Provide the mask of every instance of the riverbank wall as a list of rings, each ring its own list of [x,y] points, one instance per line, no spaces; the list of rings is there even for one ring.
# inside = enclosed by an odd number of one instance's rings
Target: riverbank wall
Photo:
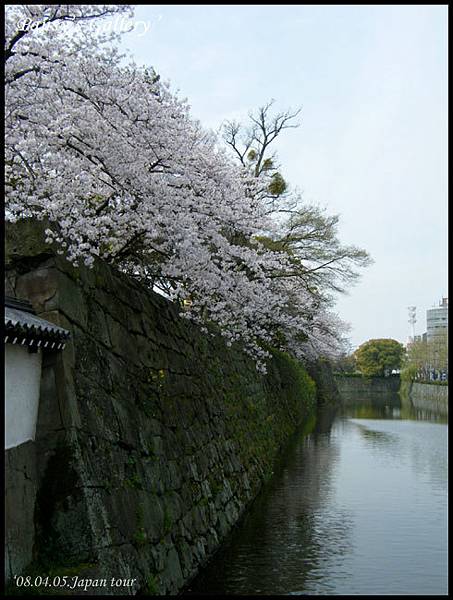
[[[409,398],[414,408],[418,410],[422,410],[441,415],[448,416],[448,386],[424,383],[413,382],[410,387]]]
[[[380,377],[352,377],[335,375],[335,381],[342,404],[356,403],[359,399],[378,397],[390,394],[394,395],[397,394],[400,386],[400,376]]]
[[[199,327],[179,316],[180,308],[99,261],[93,269],[75,268],[44,243],[43,225],[24,220],[6,228],[6,294],[29,300],[39,316],[69,330],[72,337],[63,352],[44,355],[36,439],[5,452],[6,576],[10,579],[27,570],[42,575],[49,572],[108,583],[72,592],[104,595],[175,594],[193,577],[224,540],[272,472],[273,463],[297,427],[313,419],[316,402],[315,384],[305,370],[288,356],[276,352],[265,376],[258,373],[253,362],[238,347],[228,348],[221,337],[212,332],[202,333]],[[112,585],[111,578],[129,580],[127,585]],[[329,379],[325,366],[322,379]]]

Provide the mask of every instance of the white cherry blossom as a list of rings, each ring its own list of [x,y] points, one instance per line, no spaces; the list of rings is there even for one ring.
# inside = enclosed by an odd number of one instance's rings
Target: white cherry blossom
[[[184,305],[181,315],[201,324],[212,322],[231,344],[239,341],[256,360],[258,369],[265,371],[266,345],[277,345],[300,359],[337,353],[344,325],[328,311],[328,303],[319,306],[295,278],[269,278],[270,271],[291,272],[291,265],[285,253],[268,251],[255,238],[264,233],[269,236],[278,230],[261,200],[262,184],[233,162],[215,137],[191,117],[187,102],[178,98],[152,71],[131,63],[124,65],[114,44],[115,36],[96,33],[95,21],[130,11],[127,5],[12,5],[7,7],[5,76],[6,116],[6,217],[11,221],[30,217],[48,220],[47,243],[54,243],[72,263],[91,265],[98,256]],[[25,30],[24,23],[39,23]]]

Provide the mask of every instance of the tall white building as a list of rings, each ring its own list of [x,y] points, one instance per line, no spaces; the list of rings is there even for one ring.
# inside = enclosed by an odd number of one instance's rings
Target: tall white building
[[[442,298],[442,300],[436,308],[427,309],[427,335],[428,341],[433,339],[435,336],[448,333],[448,298]]]

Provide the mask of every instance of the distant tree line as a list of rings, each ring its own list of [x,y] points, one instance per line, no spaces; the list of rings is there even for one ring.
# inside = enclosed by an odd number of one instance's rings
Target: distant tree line
[[[335,361],[334,366],[335,371],[344,375],[354,375],[354,374],[371,377],[382,377],[391,375],[393,371],[398,371],[401,369],[405,355],[405,348],[401,343],[393,339],[371,339],[359,346],[353,353],[345,354]]]
[[[404,365],[404,372],[406,377],[414,381],[448,381],[448,336],[446,332],[427,339],[414,341],[408,344],[406,359]]]
[[[335,372],[348,376],[388,376],[394,371],[400,371],[405,380],[424,382],[439,382],[448,381],[448,335],[446,332],[435,336],[431,340],[424,339],[410,342],[405,349],[402,344],[392,339],[375,339],[367,341],[353,352],[345,352],[333,362]]]

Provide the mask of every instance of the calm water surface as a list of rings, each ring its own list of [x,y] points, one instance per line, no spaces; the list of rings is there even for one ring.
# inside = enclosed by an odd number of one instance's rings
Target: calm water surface
[[[289,595],[312,594],[447,594],[447,425],[432,415],[403,411],[397,398],[368,400],[349,408],[321,431],[298,437],[285,458],[285,462],[226,544],[185,593],[190,594],[282,594]]]

